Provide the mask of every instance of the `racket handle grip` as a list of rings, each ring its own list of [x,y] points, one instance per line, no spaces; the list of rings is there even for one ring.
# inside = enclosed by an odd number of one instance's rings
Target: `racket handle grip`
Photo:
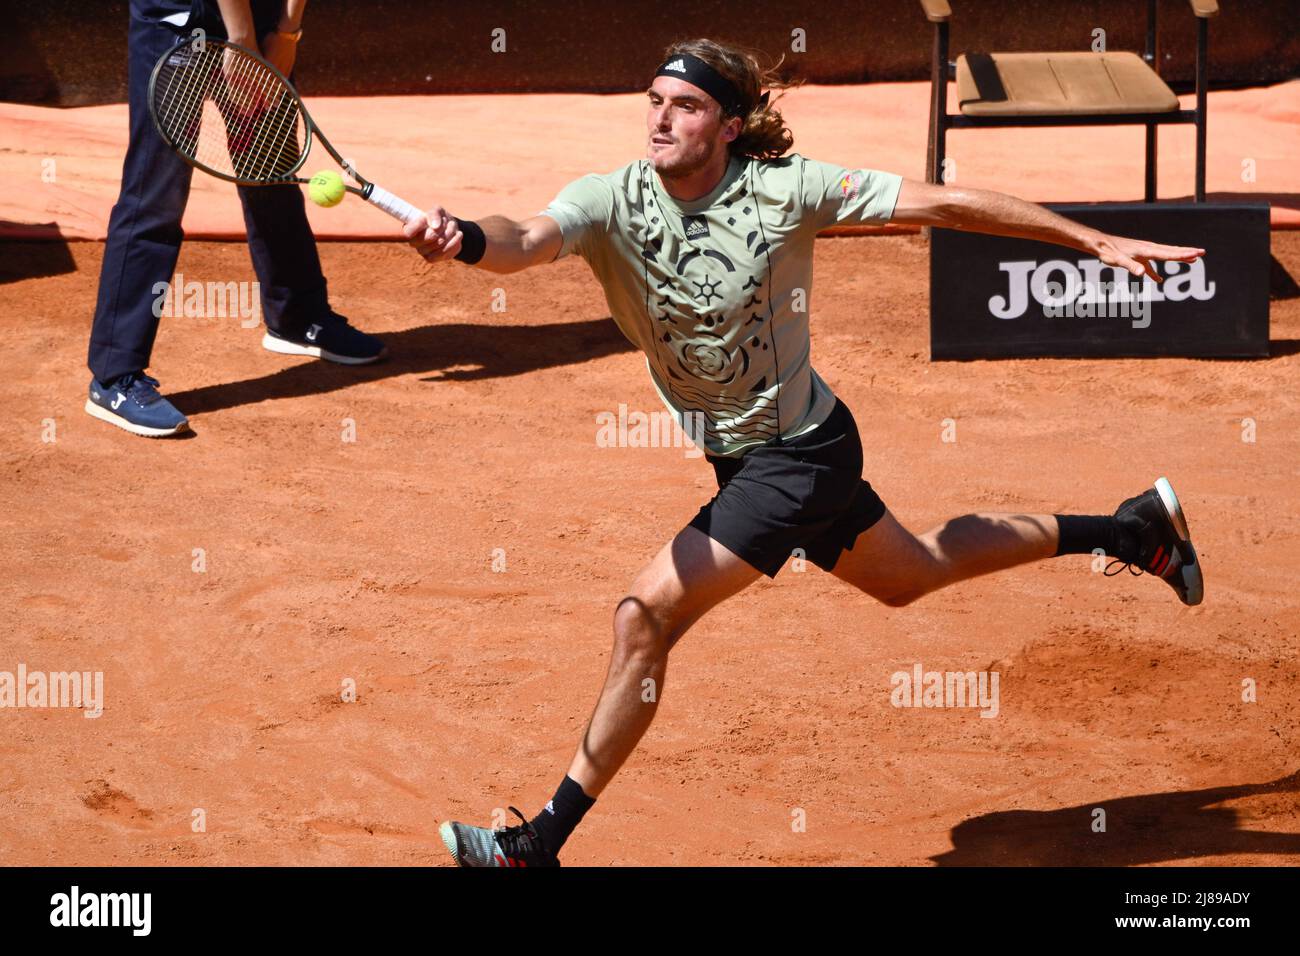
[[[370,202],[395,218],[405,223],[413,221],[424,213],[422,211],[394,194],[372,183],[370,189],[365,198]]]

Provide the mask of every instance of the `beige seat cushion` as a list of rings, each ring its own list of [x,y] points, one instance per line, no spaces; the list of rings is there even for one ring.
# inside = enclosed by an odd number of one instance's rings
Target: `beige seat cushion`
[[[1139,56],[1131,52],[1071,52],[1063,53],[970,53],[957,58],[956,79],[961,112],[970,116],[1009,116],[1156,113],[1178,110],[1179,102],[1171,90]]]

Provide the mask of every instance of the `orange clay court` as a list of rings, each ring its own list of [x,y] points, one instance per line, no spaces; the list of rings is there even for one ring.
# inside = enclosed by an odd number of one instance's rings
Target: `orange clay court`
[[[11,359],[0,387],[5,629],[0,668],[103,670],[105,711],[27,710],[0,714],[0,864],[451,864],[436,832],[444,818],[486,823],[505,805],[539,806],[564,770],[609,662],[611,613],[634,574],[716,488],[709,465],[680,448],[603,448],[595,441],[601,412],[660,410],[642,361],[615,329],[598,285],[578,258],[508,277],[424,261],[397,238],[392,221],[353,198],[334,210],[310,208],[321,250],[334,306],[388,343],[390,360],[356,370],[268,354],[236,318],[166,318],[153,357],[196,433],[185,440],[145,442],[84,415],[85,349],[103,244],[30,241],[35,236],[101,240],[125,144],[125,105],[62,110],[0,104],[3,233],[0,316]],[[565,864],[1300,864],[1300,662],[1300,322],[1299,83],[1210,94],[1209,196],[1272,200],[1271,358],[1259,359],[928,361],[928,244],[915,232],[818,241],[812,363],[856,413],[866,451],[865,475],[912,531],[969,511],[1104,512],[1161,474],[1177,484],[1206,572],[1206,602],[1187,609],[1152,579],[1101,579],[1079,555],[964,582],[899,610],[881,606],[813,567],[761,581],[704,618],[674,651],[658,720],[565,850]],[[642,97],[557,95],[309,99],[308,106],[335,143],[396,193],[467,216],[534,214],[576,175],[618,167],[643,151]],[[1064,164],[1053,130],[952,133],[963,181],[1042,201],[1140,198],[1141,131],[1097,128],[1083,168]],[[802,88],[782,102],[799,153],[922,177],[926,83]],[[1002,683],[998,720],[960,709],[895,709],[889,675],[919,662],[928,670],[998,670]],[[243,233],[233,187],[198,175],[185,225],[193,237],[238,239]],[[192,280],[252,280],[243,242],[188,241],[176,270]],[[1191,128],[1161,132],[1162,196],[1190,193]],[[460,159],[438,148],[450,132],[483,147]],[[1107,808],[1113,840],[1089,839],[1094,808]],[[41,158],[57,159],[57,182],[37,181]],[[1257,159],[1257,181],[1241,183],[1241,157]],[[557,107],[566,106],[563,136],[547,133]],[[957,442],[941,442],[944,419],[956,421]]]

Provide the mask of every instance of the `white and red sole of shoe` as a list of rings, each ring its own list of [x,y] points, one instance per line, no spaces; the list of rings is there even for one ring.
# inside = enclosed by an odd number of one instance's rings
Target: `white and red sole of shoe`
[[[1180,551],[1184,546],[1191,558],[1191,562],[1181,564],[1176,573],[1180,575],[1187,595],[1183,602],[1190,606],[1199,605],[1203,599],[1203,578],[1198,557],[1192,544],[1184,513],[1170,482],[1163,476],[1155,481],[1155,489],[1181,541]]]
[[[1161,477],[1156,480],[1154,487],[1165,509],[1173,523],[1180,540],[1190,542],[1190,537],[1185,518],[1179,502],[1170,482],[1165,477]]]

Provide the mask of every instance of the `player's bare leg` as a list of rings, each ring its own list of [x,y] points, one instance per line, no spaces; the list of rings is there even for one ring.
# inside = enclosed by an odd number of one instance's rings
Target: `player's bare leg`
[[[567,774],[553,798],[534,819],[498,832],[448,821],[440,827],[442,838],[458,863],[469,866],[556,865],[555,855],[599,794],[607,786],[650,726],[663,690],[668,656],[673,646],[702,615],[761,576],[759,571],[700,531],[689,526],[678,533],[636,577],[628,593],[615,609],[613,649],[605,683]]]
[[[614,645],[606,682],[567,774],[593,799],[607,786],[652,722],[663,687],[668,654],[672,647],[702,615],[761,576],[759,571],[693,527],[683,529],[636,578],[629,592],[616,609],[614,621]]]
[[[954,518],[916,537],[887,510],[880,520],[857,538],[854,547],[841,556],[832,573],[889,606],[903,606],[926,594],[959,581],[1053,556],[1058,544],[1057,518],[1051,514],[969,514]]]
[[[916,537],[887,512],[842,555],[833,570],[835,575],[890,606],[901,607],[926,594],[962,580],[1061,554],[1106,554],[1135,574],[1144,572],[1160,578],[1173,589],[1184,605],[1197,605],[1203,600],[1203,576],[1181,505],[1169,481],[1162,477],[1148,490],[1123,502],[1113,515],[970,514],[954,518]]]

